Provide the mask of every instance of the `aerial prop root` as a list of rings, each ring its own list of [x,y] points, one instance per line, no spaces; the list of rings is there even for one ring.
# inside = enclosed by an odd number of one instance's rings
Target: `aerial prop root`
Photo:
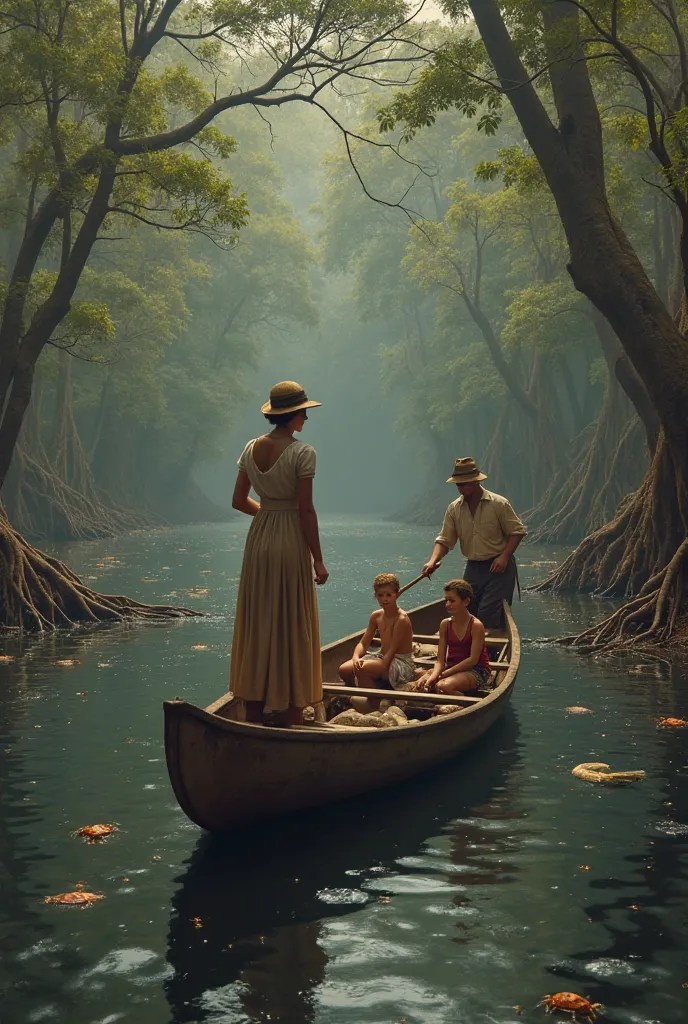
[[[0,506],[0,626],[42,631],[88,623],[162,620],[201,614],[193,610],[173,606],[144,604],[123,596],[100,594],[84,585],[77,575],[59,560],[34,548],[11,526]]]
[[[688,537],[680,545],[666,567],[651,577],[644,585],[637,596],[624,604],[601,622],[575,636],[561,638],[558,642],[575,647],[582,651],[593,652],[603,647],[606,651],[660,643],[669,639],[674,631],[678,617],[685,608],[687,595],[686,580],[686,569],[688,565]]]

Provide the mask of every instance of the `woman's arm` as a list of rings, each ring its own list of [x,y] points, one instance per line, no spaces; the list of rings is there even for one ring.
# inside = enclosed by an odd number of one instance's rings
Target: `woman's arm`
[[[471,669],[478,663],[485,641],[485,630],[483,624],[478,620],[474,619],[472,628],[471,643],[471,652],[469,657],[453,666],[449,669],[442,672],[442,678],[449,678],[451,675]]]
[[[322,553],[320,544],[317,514],[313,504],[312,490],[313,486],[313,477],[299,478],[297,494],[299,515],[304,536],[313,558],[316,582],[320,584],[325,583],[329,575],[322,558]]]
[[[250,479],[245,471],[240,470],[237,475],[232,500],[232,507],[251,516],[255,516],[260,509],[260,504],[249,497],[251,486]]]

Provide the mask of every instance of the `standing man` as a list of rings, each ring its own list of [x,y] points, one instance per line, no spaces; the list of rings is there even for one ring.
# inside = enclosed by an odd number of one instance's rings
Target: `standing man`
[[[473,458],[465,457],[456,460],[453,473],[447,482],[456,484],[460,496],[447,507],[441,532],[436,539],[430,559],[423,567],[423,575],[430,576],[439,567],[441,560],[458,542],[467,561],[463,577],[473,586],[474,600],[470,610],[483,622],[486,629],[499,630],[503,625],[502,602],[505,598],[511,605],[516,579],[516,565],[514,553],[527,531],[507,499],[482,487],[480,482],[487,476],[479,470]]]

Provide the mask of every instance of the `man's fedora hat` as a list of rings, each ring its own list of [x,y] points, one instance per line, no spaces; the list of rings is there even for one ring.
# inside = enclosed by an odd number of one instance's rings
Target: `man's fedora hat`
[[[320,402],[309,400],[301,385],[293,381],[282,381],[271,388],[269,400],[261,406],[261,412],[265,415],[279,415],[320,406]]]
[[[447,483],[453,483],[457,484],[462,483],[477,482],[486,479],[486,474],[480,472],[473,458],[469,457],[456,459],[453,473],[451,477],[447,479]]]

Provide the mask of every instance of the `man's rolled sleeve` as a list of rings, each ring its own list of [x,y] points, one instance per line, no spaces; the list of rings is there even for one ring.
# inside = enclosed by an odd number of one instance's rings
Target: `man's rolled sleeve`
[[[454,510],[451,505],[446,510],[443,523],[440,534],[435,539],[435,543],[439,543],[445,545],[450,551],[454,548],[458,539],[458,535],[456,523],[454,517]]]
[[[507,536],[517,535],[526,536],[528,531],[525,525],[518,516],[508,500],[504,499],[500,504],[500,517],[502,528]]]

